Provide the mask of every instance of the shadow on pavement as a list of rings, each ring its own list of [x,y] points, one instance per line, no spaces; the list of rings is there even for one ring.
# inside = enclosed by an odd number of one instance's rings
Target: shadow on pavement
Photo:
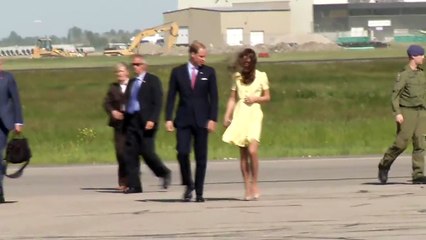
[[[92,191],[104,193],[120,193],[122,194],[123,192],[115,188],[104,188],[100,187],[96,188],[97,187],[83,188],[85,187],[79,189],[82,189],[80,190],[88,191]]]
[[[379,182],[364,182],[366,183],[362,183],[362,185],[414,185],[410,182],[388,182],[385,184],[383,184]]]
[[[117,189],[118,188],[105,187],[107,188],[99,187],[86,187],[88,188],[83,187],[79,189],[85,191],[93,191],[103,193],[118,193],[123,194],[123,192],[122,191]],[[151,193],[166,192],[166,190],[149,191],[145,191],[144,189],[143,193]]]
[[[145,199],[143,200],[137,200],[135,201],[142,202],[156,202],[171,203],[178,202],[187,203],[180,199]],[[206,202],[221,201],[242,201],[241,199],[235,198],[205,198]],[[194,200],[191,202],[195,202]]]
[[[18,201],[4,201],[6,202],[0,203],[0,205],[5,204],[9,204],[18,203]]]

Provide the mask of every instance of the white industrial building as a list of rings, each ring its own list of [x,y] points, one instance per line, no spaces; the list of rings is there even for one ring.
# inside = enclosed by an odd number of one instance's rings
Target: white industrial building
[[[213,46],[272,44],[279,42],[286,42],[286,36],[298,34],[299,35],[317,33],[336,37],[340,34],[353,35],[365,34],[379,40],[392,39],[394,35],[402,32],[409,35],[414,30],[421,29],[426,21],[426,0],[262,0],[178,0],[178,10],[163,13],[164,22],[176,21],[180,27],[178,44],[187,44],[195,40],[199,40]]]
[[[289,0],[285,1],[271,0],[267,1],[251,0],[206,0],[202,1],[194,0],[178,0],[178,10],[163,13],[164,18],[164,22],[176,21],[180,27],[180,31],[178,40],[178,44],[187,44],[195,40],[199,40],[212,46],[243,45],[272,44],[284,41],[283,36],[290,34],[307,34],[313,31],[313,7],[314,0]]]

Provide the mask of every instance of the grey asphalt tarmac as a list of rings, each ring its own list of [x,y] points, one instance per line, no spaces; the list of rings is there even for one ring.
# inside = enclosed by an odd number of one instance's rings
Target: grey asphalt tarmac
[[[389,184],[380,186],[376,178],[379,156],[363,157],[309,158],[270,160],[261,160],[261,198],[256,201],[241,201],[244,193],[238,160],[209,161],[205,190],[206,203],[185,203],[180,201],[184,188],[180,184],[178,165],[174,162],[168,163],[173,172],[173,185],[167,190],[161,189],[159,180],[144,166],[142,170],[144,193],[126,195],[116,191],[116,165],[105,165],[50,167],[29,167],[21,179],[5,179],[6,203],[0,205],[0,239],[204,239],[357,239],[426,239],[426,191],[423,185],[411,185],[411,162],[409,156],[399,157],[391,170]]]

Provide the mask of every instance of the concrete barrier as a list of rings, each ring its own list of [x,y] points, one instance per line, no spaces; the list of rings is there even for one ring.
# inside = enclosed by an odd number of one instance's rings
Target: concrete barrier
[[[26,56],[31,57],[31,56],[34,51],[34,47],[36,46],[10,46],[8,47],[0,47],[0,56],[3,57],[21,57]],[[51,47],[56,48],[63,49],[70,52],[79,53],[83,56],[95,52],[95,48],[93,47],[76,47],[75,45],[69,44],[61,44],[57,45],[54,45]]]

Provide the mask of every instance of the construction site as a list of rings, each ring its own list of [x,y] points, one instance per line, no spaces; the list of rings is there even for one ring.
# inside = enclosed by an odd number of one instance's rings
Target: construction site
[[[317,34],[311,34],[309,35],[303,35],[285,36],[289,40],[284,42],[280,42],[276,44],[258,44],[252,47],[258,52],[278,53],[282,53],[296,51],[325,51],[340,50],[343,48],[335,42],[321,35]],[[162,46],[150,43],[143,43],[138,50],[138,53],[152,55],[185,55],[189,52],[187,46],[173,46],[169,51],[165,52]],[[207,46],[210,54],[221,54],[232,53],[244,47],[244,45],[229,46],[217,47],[210,45]]]
[[[242,0],[224,1],[210,0],[202,1],[178,0],[178,9],[163,13],[163,24],[143,29],[126,42],[122,43],[111,42],[103,49],[95,49],[91,47],[81,47],[68,44],[62,45],[53,43],[48,39],[41,39],[33,46],[14,46],[0,48],[0,56],[7,57],[27,57],[32,58],[55,57],[80,57],[89,55],[126,56],[136,53],[151,55],[182,55],[187,54],[187,47],[191,41],[198,40],[206,44],[210,53],[215,54],[229,53],[241,48],[249,46],[260,52],[273,53],[282,53],[296,51],[329,51],[345,49],[364,49],[385,48],[393,44],[426,43],[426,32],[423,24],[426,20],[426,1],[396,0],[308,0],[301,1],[291,0],[270,0],[266,1],[256,0]]]

